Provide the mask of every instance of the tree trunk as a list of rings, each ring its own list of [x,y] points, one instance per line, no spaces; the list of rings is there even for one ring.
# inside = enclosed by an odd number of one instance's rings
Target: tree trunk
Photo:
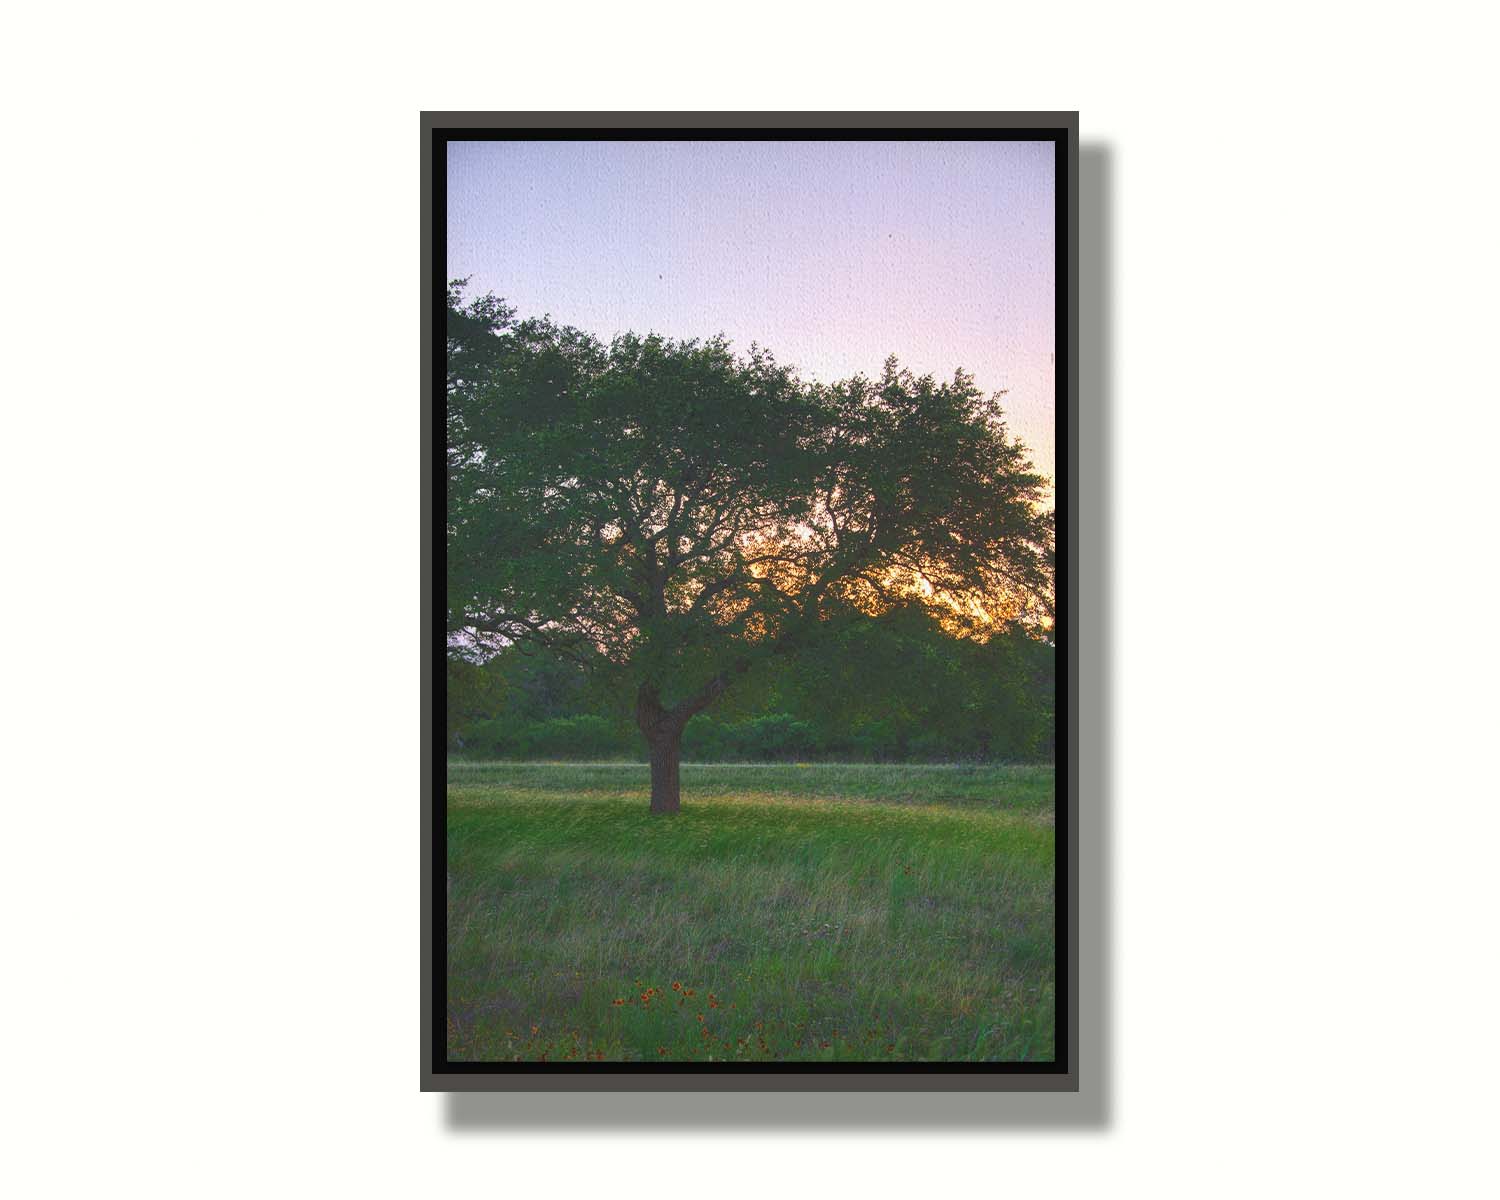
[[[642,684],[637,696],[637,724],[648,746],[651,775],[650,812],[655,813],[677,813],[680,809],[680,778],[681,738],[686,719],[682,714],[669,712],[662,706],[658,690],[654,685]]]
[[[649,682],[641,684],[637,693],[636,716],[638,726],[649,747],[651,771],[651,790],[650,809],[651,813],[677,813],[680,809],[680,777],[681,744],[684,728],[694,715],[711,705],[728,687],[728,673],[721,673],[710,680],[694,695],[670,709],[663,707],[658,686]],[[748,662],[735,664],[734,670],[738,673],[748,668]]]
[[[665,730],[654,739],[648,739],[650,751],[651,785],[650,808],[651,813],[677,813],[680,809],[680,783],[681,729]]]

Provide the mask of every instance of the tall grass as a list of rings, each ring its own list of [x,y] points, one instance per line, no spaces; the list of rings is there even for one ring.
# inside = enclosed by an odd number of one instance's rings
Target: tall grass
[[[1043,767],[707,764],[683,766],[683,812],[663,819],[647,813],[647,769],[635,764],[454,763],[448,783],[448,1052],[455,1061],[561,1060],[870,1061],[1049,1061],[1054,1055],[1053,772]]]

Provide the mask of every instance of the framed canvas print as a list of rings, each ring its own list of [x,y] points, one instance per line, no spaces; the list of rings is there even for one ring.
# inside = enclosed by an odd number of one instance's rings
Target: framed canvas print
[[[1075,113],[650,114],[426,113],[422,119],[424,589],[422,1083],[425,1089],[1076,1089],[1078,1085],[1072,595],[1077,129]]]

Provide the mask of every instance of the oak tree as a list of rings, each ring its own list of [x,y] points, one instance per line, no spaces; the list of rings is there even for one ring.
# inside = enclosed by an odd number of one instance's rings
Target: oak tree
[[[461,280],[450,287],[447,311],[447,624],[451,648],[471,655],[522,642],[544,646],[631,690],[636,723],[649,749],[652,812],[678,811],[682,730],[759,660],[800,650],[849,621],[914,602],[932,607],[956,634],[1018,622],[1046,629],[1054,621],[1052,516],[1046,505],[1047,484],[1005,426],[997,398],[984,396],[961,370],[946,382],[915,376],[890,359],[877,379],[859,376],[833,385],[806,382],[757,345],[738,357],[723,338],[685,341],[623,333],[609,343],[546,319],[522,319],[493,295],[466,300]]]

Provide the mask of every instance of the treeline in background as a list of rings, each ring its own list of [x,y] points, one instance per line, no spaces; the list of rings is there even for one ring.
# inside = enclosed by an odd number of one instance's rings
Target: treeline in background
[[[951,637],[926,612],[906,608],[854,625],[828,644],[758,666],[711,709],[690,721],[682,739],[686,761],[995,762],[1052,762],[1055,742],[1055,650],[1052,643],[1017,625],[994,632],[985,640]],[[466,759],[645,760],[645,747],[631,712],[620,706],[621,689],[591,684],[586,672],[565,658],[513,646],[481,664],[450,656],[447,666],[447,730],[449,754]]]

